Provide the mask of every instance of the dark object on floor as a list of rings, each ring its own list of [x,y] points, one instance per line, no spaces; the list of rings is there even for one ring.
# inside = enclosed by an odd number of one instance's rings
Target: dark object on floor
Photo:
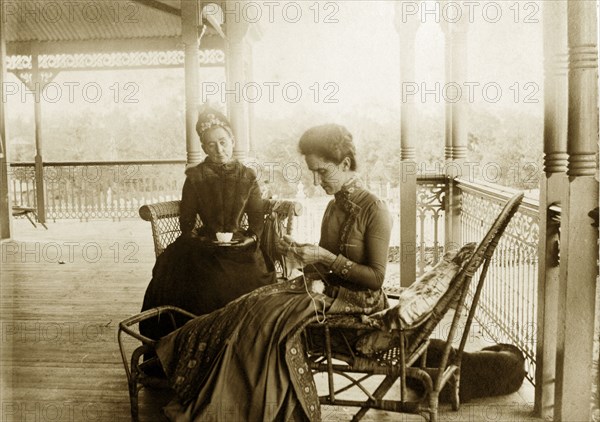
[[[467,402],[472,399],[510,394],[516,392],[521,386],[526,375],[525,364],[525,359],[522,353],[516,346],[509,344],[496,344],[475,352],[463,352],[460,377],[460,402]],[[427,367],[438,367],[442,355],[445,342],[441,340],[432,339],[427,350]],[[440,393],[440,402],[450,403],[450,389],[447,385]],[[410,387],[421,393],[422,388],[419,382],[411,379]],[[455,359],[456,351],[453,347],[450,353],[449,359],[450,363]]]
[[[600,207],[596,207],[595,209],[591,210],[588,214],[588,216],[592,218],[593,220],[592,226],[596,228],[600,227],[599,226],[599,211]]]

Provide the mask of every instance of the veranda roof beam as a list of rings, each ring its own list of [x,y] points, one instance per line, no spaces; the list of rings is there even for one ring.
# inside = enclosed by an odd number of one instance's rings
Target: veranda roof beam
[[[157,0],[132,0],[135,2],[142,5],[173,15],[178,16],[182,15],[181,9],[176,8]]]
[[[35,42],[38,46],[40,54],[80,54],[99,53],[165,51],[172,50],[182,50],[183,48],[181,37],[146,37],[148,38],[130,39],[107,39],[85,40]],[[7,55],[31,55],[34,42],[30,41],[17,41],[7,43]],[[206,45],[211,46],[211,37],[206,37]],[[215,48],[217,44],[213,41]]]

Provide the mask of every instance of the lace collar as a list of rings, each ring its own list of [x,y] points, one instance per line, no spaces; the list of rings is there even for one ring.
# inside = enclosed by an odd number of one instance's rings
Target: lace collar
[[[361,207],[353,201],[358,191],[362,189],[362,181],[356,176],[354,176],[345,183],[340,190],[335,195],[335,202],[346,212],[346,217],[340,229],[339,242],[339,249],[341,253],[347,256],[349,251],[347,249],[349,235],[351,229],[355,223]]]
[[[211,168],[216,170],[220,170],[220,169],[228,171],[236,169],[238,165],[239,161],[235,159],[233,159],[230,161],[226,163],[218,163],[211,160],[210,157],[206,157],[205,161],[204,159],[204,164],[209,166]]]
[[[346,181],[338,192],[334,195],[336,202],[342,203],[342,205],[346,202],[350,201],[351,203],[351,198],[357,189],[362,189],[362,182],[358,176],[354,176],[347,181]]]

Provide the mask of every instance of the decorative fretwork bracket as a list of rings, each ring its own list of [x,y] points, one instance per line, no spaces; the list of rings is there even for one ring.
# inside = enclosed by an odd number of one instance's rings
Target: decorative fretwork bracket
[[[33,72],[24,70],[10,70],[27,88],[29,90],[34,92],[36,91],[36,83],[33,79]],[[39,77],[40,79],[39,84],[41,85],[37,89],[42,90],[51,82],[55,79],[55,78],[60,72],[56,70],[45,70],[40,73]]]
[[[123,52],[80,54],[40,54],[38,58],[40,72],[58,72],[67,70],[100,70],[123,69],[183,67],[184,63],[184,52],[180,50],[168,50],[164,51]],[[32,55],[13,55],[6,58],[7,69],[12,72],[24,82],[32,79],[25,74],[32,69]],[[200,48],[199,55],[200,66],[224,66],[226,59],[225,50],[218,48]],[[46,82],[48,83],[55,75]]]

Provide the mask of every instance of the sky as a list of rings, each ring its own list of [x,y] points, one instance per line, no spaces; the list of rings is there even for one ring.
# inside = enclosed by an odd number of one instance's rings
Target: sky
[[[288,7],[288,15],[273,13],[273,20],[264,15],[260,23],[264,35],[254,46],[255,78],[262,81],[296,82],[303,89],[304,97],[314,108],[331,115],[358,109],[368,109],[376,112],[382,108],[398,110],[401,100],[400,57],[402,43],[394,25],[396,1],[364,1],[310,2],[291,2],[302,5],[302,20],[292,24],[293,15]],[[473,103],[483,106],[519,108],[537,113],[541,110],[543,66],[541,9],[535,2],[484,2],[483,6],[461,11],[471,22],[467,24],[468,80],[472,89]],[[444,37],[441,27],[444,21],[454,20],[450,8],[442,9],[434,2],[409,2],[408,7],[399,10],[400,20],[408,24],[420,21],[415,42],[415,81],[410,81],[420,91],[438,92],[441,101],[431,94],[424,97],[416,93],[420,107],[425,109],[443,106],[444,92]],[[261,101],[260,106],[266,112],[293,113],[294,107],[284,101],[274,102]],[[324,95],[314,102],[314,83],[319,83],[322,94],[332,94],[329,98],[338,102],[327,102]],[[326,82],[333,83],[337,90],[322,88]],[[461,86],[465,95],[469,93],[469,86]],[[525,96],[538,103],[523,102]],[[316,20],[316,9],[321,12]]]

